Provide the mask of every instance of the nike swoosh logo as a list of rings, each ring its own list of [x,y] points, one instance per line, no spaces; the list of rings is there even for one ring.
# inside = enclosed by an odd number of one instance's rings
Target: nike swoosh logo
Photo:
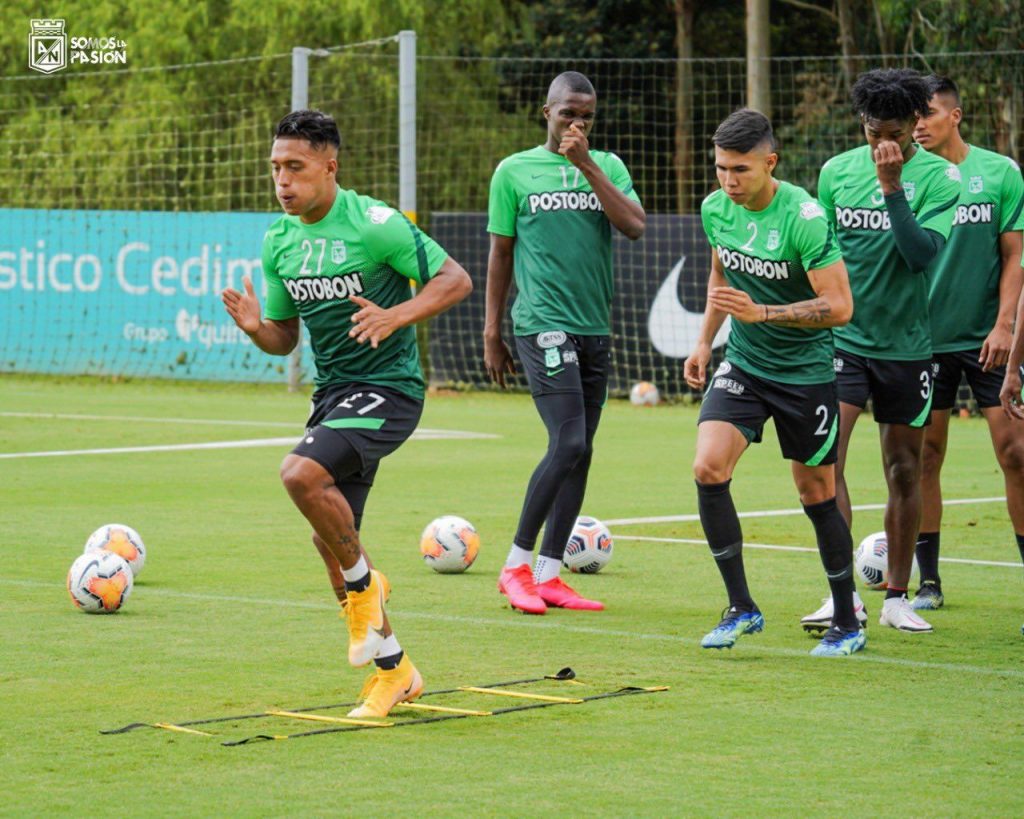
[[[531,179],[537,179],[542,177],[546,175],[547,174],[542,173],[541,174],[531,175]]]
[[[565,368],[564,367],[556,370],[547,370],[548,377],[552,377],[564,372]]]
[[[839,580],[844,578],[849,575],[849,569],[845,569],[835,573],[826,571],[827,579],[830,580]]]
[[[690,312],[680,302],[678,294],[678,284],[686,258],[685,253],[670,272],[666,279],[659,288],[651,307],[648,320],[648,330],[651,343],[657,351],[666,357],[684,359],[689,355],[698,338],[703,319],[703,312]],[[728,316],[713,341],[713,348],[719,347],[725,343],[729,335],[730,319]]]
[[[729,550],[728,548],[723,550],[718,551],[712,550],[711,551],[713,558],[717,559],[722,557],[728,554]]]

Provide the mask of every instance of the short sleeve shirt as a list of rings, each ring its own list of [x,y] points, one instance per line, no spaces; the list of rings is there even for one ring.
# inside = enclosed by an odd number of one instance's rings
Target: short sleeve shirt
[[[541,146],[506,157],[495,170],[490,185],[488,232],[514,238],[514,275],[518,293],[511,311],[516,336],[558,330],[583,335],[608,335],[610,331],[610,309],[614,291],[612,267],[611,227],[598,197],[581,171],[564,157]],[[627,169],[621,159],[613,153],[591,150],[591,158],[626,196],[639,202]]]
[[[400,212],[375,199],[339,187],[333,207],[324,218],[313,224],[304,224],[297,216],[283,215],[269,227],[263,242],[263,268],[268,290],[265,317],[274,321],[300,317],[308,332],[317,372],[316,387],[349,383],[365,383],[391,387],[414,398],[423,399],[424,385],[413,326],[401,328],[373,349],[368,343],[361,344],[349,337],[352,315],[361,308],[349,298],[358,295],[386,309],[411,298],[410,280],[423,285],[433,277],[448,257],[444,250]]]
[[[718,254],[729,286],[746,291],[757,304],[789,304],[816,298],[816,294],[808,276],[808,271],[823,268],[841,259],[841,254],[823,210],[815,199],[800,187],[781,181],[771,201],[762,211],[752,211],[735,203],[720,189],[705,198],[701,208],[702,223],[709,242]],[[748,323],[732,321],[725,357],[753,375],[784,383],[810,384],[834,381],[832,333],[830,329],[797,328],[768,323]]]

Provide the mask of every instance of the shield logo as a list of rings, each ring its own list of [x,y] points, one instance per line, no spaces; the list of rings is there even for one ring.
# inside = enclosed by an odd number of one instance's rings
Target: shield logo
[[[971,176],[969,180],[969,192],[973,194],[980,193],[983,191],[983,177],[979,175],[977,176]]]
[[[344,240],[333,240],[331,248],[331,259],[333,264],[342,264],[346,261],[347,255],[347,249]]]
[[[906,198],[908,201],[912,201],[916,193],[916,183],[912,181],[903,182],[903,186]]]
[[[780,232],[776,229],[770,229],[766,241],[766,249],[769,251],[775,251],[780,245]]]
[[[67,49],[66,36],[64,32],[65,21],[61,19],[32,19],[29,40],[29,68],[45,74],[50,74],[66,67]]]

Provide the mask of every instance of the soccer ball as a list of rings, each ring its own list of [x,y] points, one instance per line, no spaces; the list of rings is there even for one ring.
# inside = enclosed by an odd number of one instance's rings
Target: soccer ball
[[[633,405],[640,406],[653,406],[658,404],[660,399],[659,392],[655,385],[649,382],[642,381],[635,384],[630,391],[630,400]]]
[[[425,562],[435,571],[441,573],[461,573],[470,567],[477,557],[480,546],[480,538],[475,528],[465,519],[451,515],[434,519],[423,531],[420,541],[420,551]]]
[[[84,552],[88,553],[97,550],[106,550],[119,555],[127,561],[135,578],[139,575],[145,563],[146,551],[144,544],[138,533],[130,527],[115,523],[102,526],[91,534],[85,545]]]
[[[854,562],[857,575],[868,588],[876,590],[883,590],[887,588],[888,572],[888,549],[886,532],[882,531],[874,533],[864,538],[855,551]],[[912,572],[916,572],[918,568],[915,556],[912,566]]]
[[[594,518],[582,516],[577,518],[573,531],[569,538],[563,558],[563,565],[575,573],[597,573],[609,563],[612,557],[613,543],[609,529],[601,522]]]
[[[120,609],[132,590],[134,581],[132,572],[128,563],[123,557],[110,551],[94,550],[78,557],[71,566],[67,578],[67,588],[73,603],[81,610],[90,613],[112,613]]]

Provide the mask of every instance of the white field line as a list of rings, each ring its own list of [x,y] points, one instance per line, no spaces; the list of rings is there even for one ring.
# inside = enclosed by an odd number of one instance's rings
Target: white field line
[[[540,618],[511,614],[499,619],[445,614],[439,611],[423,612],[389,608],[389,613],[399,617],[434,622],[441,621],[491,630],[495,628],[553,630],[563,633],[574,633],[621,639],[660,642],[696,647],[699,643],[698,639],[669,634],[651,633],[583,626],[567,624],[554,618],[547,622]],[[997,668],[955,663],[932,662],[880,656],[870,653],[860,653],[849,658],[849,662],[883,665],[984,676],[1024,679],[1024,670]],[[216,595],[181,591],[169,588],[146,588],[143,593],[149,596],[161,596],[221,603],[236,603],[249,606],[292,608],[322,611],[337,611],[336,606],[309,602],[227,595]],[[773,655],[809,660],[808,650],[759,645],[745,642],[741,653],[754,657],[761,655]],[[37,581],[0,578],[0,584],[57,590],[64,585]]]
[[[0,411],[0,417],[70,420],[80,420],[113,421],[168,424],[173,423],[195,425],[275,427],[295,429],[301,429],[300,424],[283,422],[231,419],[204,419],[181,417],[163,417],[54,413]]]
[[[698,539],[623,535],[615,533],[612,540],[640,541],[690,544],[707,546],[707,541]],[[998,567],[1021,568],[1021,562],[988,561],[990,560],[939,557],[940,562]],[[743,548],[778,551],[801,552],[817,554],[819,549],[815,548],[743,542]]]
[[[602,521],[608,526],[617,526],[677,522],[690,522],[699,521],[699,514],[685,514],[683,515],[654,516],[612,519],[606,519]],[[743,518],[778,517],[804,514],[803,509],[779,509],[743,512],[738,512],[738,517]],[[1006,501],[1006,496],[994,496],[990,497],[943,500],[943,506],[995,503],[1001,503]],[[853,511],[885,510],[886,504],[881,503],[853,505]]]
[[[9,459],[87,455],[116,454],[243,448],[272,447],[288,446],[297,443],[301,434],[289,437],[285,437],[182,444],[72,450],[66,450],[8,453],[0,453],[0,459]],[[453,430],[417,429],[409,440],[456,440],[494,438],[499,436],[487,434]]]

